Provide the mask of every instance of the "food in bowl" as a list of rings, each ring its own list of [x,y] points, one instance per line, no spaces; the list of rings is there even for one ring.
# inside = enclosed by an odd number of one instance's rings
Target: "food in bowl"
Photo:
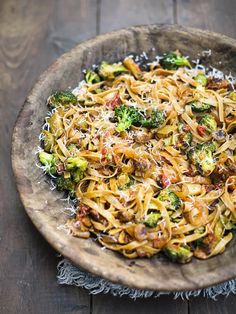
[[[235,162],[236,136],[234,131],[236,126],[236,95],[232,81],[218,78],[197,65],[194,69],[189,60],[177,51],[165,54],[155,61],[145,65],[145,70],[129,55],[121,63],[112,64],[103,61],[98,68],[86,71],[84,81],[72,91],[57,91],[48,98],[49,111],[40,136],[42,143],[39,159],[45,172],[51,176],[58,190],[66,190],[76,202],[76,214],[66,224],[73,236],[88,238],[93,235],[104,247],[121,253],[128,258],[150,257],[162,251],[173,262],[188,263],[194,256],[203,260],[222,253],[233,236],[231,231],[236,225],[236,167]]]

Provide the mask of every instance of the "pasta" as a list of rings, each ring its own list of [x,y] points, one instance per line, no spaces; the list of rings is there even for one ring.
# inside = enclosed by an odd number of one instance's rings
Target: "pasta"
[[[150,63],[148,70],[144,70],[130,57],[117,64],[102,63],[97,71],[87,70],[84,82],[72,92],[60,91],[49,97],[48,104],[51,109],[41,134],[43,148],[39,155],[44,170],[53,177],[59,190],[67,190],[77,202],[77,211],[74,217],[67,222],[67,226],[73,236],[87,238],[93,235],[102,246],[120,253],[128,258],[149,257],[163,251],[173,262],[188,263],[193,256],[203,259],[222,253],[233,236],[231,231],[236,225],[236,154],[236,139],[234,131],[236,126],[236,95],[231,82],[206,75],[204,70],[192,68],[188,59],[181,56],[179,52],[166,54],[159,62]]]

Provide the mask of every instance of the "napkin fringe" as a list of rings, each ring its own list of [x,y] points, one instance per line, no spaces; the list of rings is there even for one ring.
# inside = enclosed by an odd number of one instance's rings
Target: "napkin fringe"
[[[114,296],[119,296],[121,297],[125,295],[133,299],[142,298],[147,298],[152,297],[157,298],[163,295],[173,295],[174,300],[175,299],[179,298],[188,300],[191,297],[196,297],[200,295],[211,299],[216,300],[219,295],[227,296],[232,293],[232,294],[236,294],[236,279],[231,280],[218,285],[203,289],[189,291],[177,292],[159,292],[129,288],[119,284],[115,284],[109,281],[96,276],[90,273],[83,271],[71,264],[70,260],[64,259],[58,263],[57,268],[58,273],[57,278],[59,284],[69,285],[73,285],[79,287],[87,289],[90,293],[94,295],[102,293],[106,294],[110,293]]]

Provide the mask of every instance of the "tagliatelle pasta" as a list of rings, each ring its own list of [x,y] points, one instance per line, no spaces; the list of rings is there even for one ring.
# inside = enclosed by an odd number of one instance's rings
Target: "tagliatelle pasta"
[[[122,63],[114,64],[102,63],[96,72],[87,70],[84,82],[72,92],[59,91],[48,98],[48,104],[51,109],[41,134],[43,149],[38,155],[45,171],[52,176],[59,190],[67,190],[77,202],[76,216],[68,220],[67,225],[73,236],[88,238],[93,235],[104,247],[118,252],[129,258],[150,257],[161,251],[173,261],[182,263],[189,262],[193,256],[203,259],[222,253],[233,236],[230,231],[236,227],[236,139],[235,135],[236,121],[236,95],[231,82],[206,75],[205,71],[191,68],[190,62],[177,52],[167,54],[157,62],[150,63],[148,70],[144,70],[129,56]]]

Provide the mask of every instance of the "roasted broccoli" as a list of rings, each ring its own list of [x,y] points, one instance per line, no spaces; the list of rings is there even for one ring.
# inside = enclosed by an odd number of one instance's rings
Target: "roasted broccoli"
[[[205,74],[201,73],[198,74],[198,75],[194,77],[194,79],[198,84],[202,86],[206,86],[207,84],[207,78]]]
[[[187,58],[182,56],[175,52],[170,52],[164,56],[163,59],[160,60],[160,65],[165,69],[171,70],[175,70],[182,66],[186,66],[191,68],[191,65]]]
[[[48,105],[52,107],[57,107],[61,106],[66,107],[72,104],[72,105],[76,105],[77,101],[77,99],[75,95],[69,91],[57,91],[55,94],[51,95],[48,99]]]
[[[48,153],[44,151],[41,151],[39,154],[39,159],[41,163],[45,166],[45,171],[50,174],[56,174],[57,170],[56,164],[55,161],[55,156],[52,154]]]
[[[217,149],[217,145],[216,142],[206,142],[202,144],[197,144],[196,146],[189,149],[187,153],[187,155],[190,160],[197,168],[201,174],[205,176],[209,176],[214,170],[216,165],[216,162],[213,157],[213,152]]]
[[[211,106],[210,104],[198,101],[191,101],[191,102],[187,104],[191,105],[191,108],[193,112],[209,112],[211,110]]]
[[[55,138],[58,138],[63,134],[64,130],[62,119],[58,112],[56,110],[50,117],[48,120],[49,127],[51,132]]]
[[[177,142],[177,147],[181,149],[185,149],[189,147],[190,147],[190,146],[192,142],[193,137],[191,132],[188,132],[180,134],[178,144]]]
[[[117,183],[119,191],[120,190],[125,190],[129,188],[134,184],[134,180],[132,178],[131,179],[127,173],[123,173],[119,175],[117,179]]]
[[[75,182],[79,182],[83,177],[84,171],[86,170],[88,163],[86,159],[81,157],[68,157],[65,162],[67,172],[68,171],[72,171],[72,176]]]
[[[75,190],[74,192],[75,185],[73,181],[72,182],[71,178],[65,178],[62,176],[60,176],[56,178],[56,187],[58,191],[68,190],[67,191],[71,194],[69,195],[74,196]]]
[[[85,78],[86,82],[89,84],[99,83],[101,80],[98,74],[95,72],[91,70],[87,69],[86,71]]]
[[[126,106],[122,104],[121,106],[115,108],[115,117],[118,118],[118,125],[116,129],[119,132],[125,131],[127,129],[133,124],[138,124],[141,118],[141,115],[139,111],[133,107],[126,107]]]
[[[42,132],[43,136],[44,150],[47,152],[51,152],[54,144],[54,138],[53,134],[46,130],[45,130]]]
[[[209,233],[205,236],[195,241],[196,248],[194,251],[194,256],[195,256],[199,258],[206,258],[206,256],[210,254],[214,249],[215,247],[223,237],[224,231],[224,226],[221,221],[220,219],[216,224],[213,230],[210,230],[210,233]]]
[[[188,245],[174,244],[166,244],[168,245],[164,248],[164,252],[167,257],[173,262],[183,263],[187,263],[190,262],[193,255],[193,254],[190,250],[189,246]]]
[[[181,203],[179,198],[173,191],[168,188],[161,190],[157,198],[159,201],[163,202],[166,208],[167,209],[172,210],[176,210],[180,207]]]
[[[156,212],[150,212],[152,213],[148,214],[144,222],[143,222],[147,227],[151,228],[155,228],[157,225],[158,221],[161,217],[161,214]]]
[[[103,61],[100,66],[99,71],[100,78],[101,77],[105,79],[113,79],[119,74],[125,72],[127,72],[127,70],[123,65],[117,64],[108,64],[107,62]]]
[[[236,92],[232,92],[229,94],[229,98],[234,101],[236,101]]]
[[[199,122],[199,126],[200,125],[204,126],[206,131],[210,134],[216,131],[217,127],[217,123],[213,116],[207,114],[202,116]]]
[[[153,110],[149,118],[142,118],[140,122],[140,123],[142,127],[151,128],[157,128],[162,126],[165,121],[165,116],[163,111],[159,110]]]

